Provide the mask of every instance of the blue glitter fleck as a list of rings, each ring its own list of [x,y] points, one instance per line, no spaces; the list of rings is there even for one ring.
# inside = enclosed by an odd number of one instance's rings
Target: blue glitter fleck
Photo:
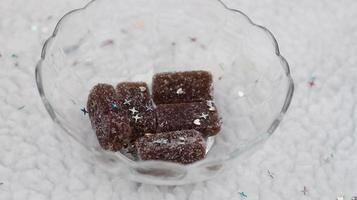
[[[118,105],[116,103],[112,103],[112,108],[114,109],[118,109]]]
[[[247,198],[247,195],[243,192],[239,192],[240,197],[243,199],[243,198]]]

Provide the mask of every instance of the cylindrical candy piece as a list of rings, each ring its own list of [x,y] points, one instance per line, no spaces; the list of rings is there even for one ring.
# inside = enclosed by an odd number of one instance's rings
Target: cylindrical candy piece
[[[210,72],[204,71],[186,71],[184,72],[175,72],[159,73],[154,75],[152,84],[153,92],[153,99],[156,104],[186,103],[191,102],[197,102],[212,99],[211,91],[212,89],[212,76]]]
[[[108,84],[98,84],[93,87],[88,97],[87,106],[88,113],[91,121],[92,126],[96,133],[98,140],[100,144],[104,149],[109,150],[116,151],[120,149],[126,141],[130,138],[131,134],[131,128],[130,128],[126,110],[121,108],[118,101],[116,96],[114,87]]]
[[[124,145],[129,144],[131,136],[131,128],[129,124],[125,122],[122,122],[122,116],[116,113],[111,113],[107,115],[104,115],[100,118],[102,118],[101,123],[96,126],[96,133],[99,143],[103,149],[107,150],[116,151],[120,150]]]
[[[156,109],[157,123],[157,132],[163,132],[181,130],[190,129],[194,129],[200,132],[205,136],[211,136],[217,134],[220,130],[220,120],[215,106],[213,101],[209,100],[205,102],[184,103],[178,104],[164,104],[158,105]]]
[[[203,136],[198,131],[194,130],[182,130],[180,131],[168,132],[153,134],[147,134],[135,141],[135,145],[136,151],[140,159],[145,160],[156,160],[169,161],[184,164],[188,164],[203,159],[205,156],[205,142]]]
[[[156,129],[156,118],[153,105],[147,84],[143,82],[123,82],[116,85],[116,90],[119,102],[122,107],[127,110],[128,114],[127,115],[129,119],[132,130],[135,138],[143,135],[143,133],[154,133]]]

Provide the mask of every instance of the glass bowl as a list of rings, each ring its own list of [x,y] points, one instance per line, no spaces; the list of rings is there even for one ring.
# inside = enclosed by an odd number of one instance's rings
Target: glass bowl
[[[255,24],[242,12],[229,8],[218,0],[97,0],[91,2],[83,8],[69,12],[59,21],[52,35],[46,42],[42,50],[41,59],[36,66],[36,79],[39,92],[45,106],[52,119],[71,137],[86,149],[94,165],[103,169],[115,177],[120,177],[144,183],[167,185],[174,185],[190,183],[205,180],[230,167],[233,159],[251,155],[275,130],[289,107],[293,93],[293,83],[287,61],[280,55],[277,42],[271,33],[265,28]],[[188,165],[183,165],[160,161],[133,161],[122,154],[101,150],[91,126],[88,116],[81,112],[81,108],[85,107],[89,91],[96,83],[109,83],[114,85],[122,81],[143,81],[150,84],[155,73],[170,71],[184,71],[187,70],[207,70],[213,73],[215,102],[223,122],[221,132],[213,138],[208,139],[212,145],[204,160]]]

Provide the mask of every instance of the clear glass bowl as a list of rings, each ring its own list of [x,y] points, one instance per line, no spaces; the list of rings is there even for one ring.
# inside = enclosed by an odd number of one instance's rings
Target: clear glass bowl
[[[45,106],[53,120],[70,136],[86,149],[96,167],[101,167],[113,176],[118,176],[139,182],[166,185],[184,184],[208,179],[230,166],[232,159],[251,155],[275,130],[289,106],[293,92],[293,83],[287,62],[280,54],[276,40],[266,28],[255,24],[242,12],[229,8],[217,0],[97,0],[91,2],[83,8],[69,12],[58,23],[53,34],[45,43],[40,60],[36,68],[36,79],[39,92]],[[210,138],[214,143],[204,160],[188,165],[183,165],[159,161],[133,161],[121,154],[101,150],[87,115],[83,115],[80,109],[85,107],[89,91],[97,82],[115,84],[122,81],[144,81],[150,84],[154,74],[159,71],[209,70],[214,74],[214,96],[223,123],[221,131],[215,138]]]

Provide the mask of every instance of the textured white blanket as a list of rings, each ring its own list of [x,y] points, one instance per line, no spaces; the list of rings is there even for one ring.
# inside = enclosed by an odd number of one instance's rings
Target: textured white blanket
[[[163,199],[177,200],[188,199],[196,200],[222,199],[247,200],[260,199],[264,200],[313,199],[333,200],[338,197],[350,200],[353,196],[357,196],[357,26],[357,0],[334,1],[330,0],[302,0],[298,1],[272,0],[264,0],[257,2],[246,0],[234,0],[226,1],[229,6],[242,10],[256,22],[269,28],[275,35],[280,45],[282,53],[290,64],[296,84],[296,92],[290,109],[279,129],[265,145],[249,159],[237,164],[235,169],[227,172],[213,180],[198,184],[174,187],[160,187],[134,183],[110,177],[103,171],[87,163],[80,147],[53,124],[43,106],[36,89],[34,78],[34,70],[44,40],[49,36],[57,21],[65,12],[85,4],[87,0],[65,0],[61,1],[45,0],[0,0],[0,199],[38,200],[47,199],[83,199],[87,200],[132,199],[158,200]]]

